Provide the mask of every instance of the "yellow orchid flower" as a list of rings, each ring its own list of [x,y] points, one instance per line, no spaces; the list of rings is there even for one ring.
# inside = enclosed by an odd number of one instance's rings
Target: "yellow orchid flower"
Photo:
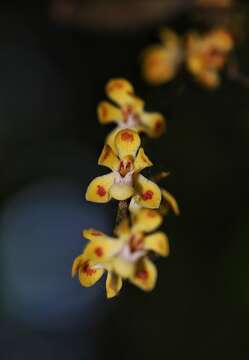
[[[107,138],[106,143],[115,151],[114,139],[118,131],[125,128],[129,128],[137,131],[138,132],[143,132],[152,138],[159,137],[165,130],[165,120],[162,114],[158,113],[150,113],[144,111],[144,101],[135,95],[133,86],[126,79],[118,78],[109,81],[106,86],[106,95],[117,105],[114,105],[107,101],[102,101],[99,105],[97,111],[100,123],[105,124],[115,122],[117,125]]]
[[[142,57],[142,74],[145,80],[149,83],[153,85],[159,85],[171,81],[176,75],[178,71],[179,67],[183,61],[183,55],[184,55],[182,43],[179,36],[174,32],[168,29],[162,29],[159,35],[161,40],[161,44],[151,46],[146,49]]]
[[[86,258],[83,253],[79,256],[73,261],[72,272],[72,277],[78,275],[79,279],[81,285],[85,287],[90,287],[94,285],[98,281],[102,278],[103,274],[107,271],[106,286],[106,290],[107,298],[113,298],[118,294],[122,287],[122,278],[113,272],[108,270],[108,264],[95,263]]]
[[[220,78],[219,71],[224,67],[230,53],[234,47],[234,41],[230,32],[222,28],[217,28],[203,35],[193,32],[187,34],[185,43],[180,38],[175,32],[167,29],[163,29],[160,34],[161,44],[153,45],[145,50],[143,55],[142,70],[143,76],[147,82],[153,85],[159,85],[171,81],[176,75],[181,65],[185,64],[188,70],[196,79],[199,83],[209,88],[216,88],[220,83]]]
[[[100,203],[105,203],[111,200],[112,198],[120,201],[128,199],[132,197],[136,198],[139,205],[148,208],[158,208],[161,202],[161,193],[160,189],[157,185],[140,174],[142,170],[153,165],[140,146],[141,142],[139,135],[136,131],[129,129],[121,130],[116,134],[114,144],[117,153],[115,153],[108,143],[104,147],[98,161],[98,164],[109,168],[113,171],[108,174],[95,178],[89,185],[86,192],[86,198],[88,201]]]
[[[133,216],[131,228],[127,218],[122,221],[115,230],[116,239],[110,237],[99,231],[92,229],[83,230],[83,236],[90,241],[81,255],[74,260],[72,268],[72,276],[78,274],[81,285],[87,287],[94,285],[101,277],[107,271],[106,287],[107,297],[111,298],[117,295],[122,286],[122,279],[127,279],[132,283],[146,291],[152,290],[155,286],[157,275],[157,271],[155,266],[148,257],[148,253],[152,252],[164,257],[169,256],[169,244],[167,236],[162,232],[151,233],[161,225],[162,217],[159,212],[149,209],[143,209]]]
[[[228,56],[234,46],[234,42],[231,33],[223,29],[215,29],[206,34],[202,35],[195,33],[191,33],[187,35],[186,44],[186,64],[188,69],[200,83],[209,88],[216,88],[220,83],[220,77],[219,72],[224,66],[228,58]]]

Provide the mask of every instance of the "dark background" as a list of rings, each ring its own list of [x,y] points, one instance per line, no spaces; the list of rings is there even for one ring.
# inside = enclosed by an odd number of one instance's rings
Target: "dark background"
[[[225,78],[217,91],[202,90],[184,71],[170,84],[156,88],[150,87],[141,81],[138,57],[144,47],[156,40],[158,24],[142,30],[118,32],[89,31],[70,25],[57,24],[48,17],[47,3],[32,8],[13,3],[0,7],[0,141],[1,249],[1,300],[0,351],[3,360],[42,359],[158,359],[249,359],[248,325],[249,321],[249,217],[248,209],[249,151],[249,89]],[[167,134],[157,141],[148,141],[146,149],[151,159],[159,165],[157,169],[170,171],[171,175],[165,182],[165,187],[176,196],[180,205],[181,217],[167,217],[165,229],[170,238],[171,254],[167,260],[158,260],[159,278],[156,289],[149,295],[127,284],[117,299],[110,301],[105,299],[104,282],[91,289],[81,288],[78,282],[70,278],[71,262],[84,246],[79,232],[85,227],[94,226],[106,231],[112,231],[115,206],[88,204],[82,199],[87,184],[95,175],[106,172],[97,167],[97,158],[103,144],[104,137],[112,127],[101,127],[97,120],[96,106],[104,97],[104,86],[110,77],[126,77],[135,85],[136,91],[146,102],[147,109],[162,112],[168,119]],[[248,72],[249,48],[246,40],[236,52],[244,73]],[[170,22],[177,29],[183,32],[189,27],[189,20],[182,16]]]

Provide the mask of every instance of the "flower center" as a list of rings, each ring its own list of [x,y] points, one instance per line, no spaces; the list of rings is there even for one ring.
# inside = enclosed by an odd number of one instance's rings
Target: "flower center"
[[[144,236],[143,238],[142,234],[134,234],[130,237],[129,241],[130,251],[133,253],[137,251],[142,249],[144,244]]]
[[[133,158],[130,156],[126,156],[125,159],[124,157],[120,163],[119,172],[122,177],[125,177],[128,173],[132,172],[134,168],[133,163]]]
[[[81,266],[81,271],[87,275],[88,276],[92,276],[95,272],[96,274],[96,270],[95,269],[90,267],[89,264],[88,260],[87,263],[86,261],[82,267]]]
[[[207,64],[211,65],[216,64],[217,61],[219,61],[219,62],[223,60],[225,55],[224,52],[219,49],[215,47],[213,47],[209,50],[208,50],[204,56],[204,58]]]
[[[122,109],[123,117],[123,122],[122,127],[127,128],[135,128],[141,123],[141,119],[139,115],[140,114],[135,113],[133,108],[131,107],[133,106],[127,106]]]
[[[145,252],[143,248],[144,242],[144,238],[142,234],[138,233],[136,234],[131,235],[121,250],[119,254],[124,260],[128,261],[133,263],[138,261],[139,259],[145,255]]]

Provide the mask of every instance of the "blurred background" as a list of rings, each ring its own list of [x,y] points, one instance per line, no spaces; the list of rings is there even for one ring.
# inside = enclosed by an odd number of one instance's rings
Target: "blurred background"
[[[140,77],[139,55],[145,46],[157,41],[157,30],[162,25],[171,26],[181,33],[200,25],[192,10],[193,0],[101,0],[83,1],[55,0],[32,4],[25,2],[2,2],[0,6],[0,65],[1,71],[0,92],[0,148],[1,174],[0,178],[1,220],[0,264],[1,360],[17,360],[151,359],[249,359],[248,327],[249,323],[249,198],[248,190],[249,172],[249,89],[224,77],[221,88],[213,92],[202,88],[183,72],[170,84],[155,88],[146,85]],[[165,229],[169,236],[172,255],[166,260],[158,261],[159,277],[156,289],[150,294],[145,294],[127,283],[117,299],[106,301],[103,282],[90,289],[83,289],[70,275],[72,261],[85,244],[80,235],[82,228],[93,226],[105,231],[112,231],[115,205],[97,205],[85,202],[83,194],[89,181],[102,170],[97,165],[97,158],[101,150],[105,136],[111,128],[101,127],[97,122],[96,107],[99,101],[105,98],[104,87],[110,77],[125,77],[135,85],[137,94],[145,99],[147,110],[161,111],[168,119],[167,134],[158,140],[147,142],[147,152],[152,160],[159,165],[158,170],[167,170],[172,174],[163,184],[179,201],[181,217],[167,217]],[[248,41],[238,43],[237,57],[245,75],[249,69],[249,52]],[[243,32],[248,35],[247,7],[245,5]]]

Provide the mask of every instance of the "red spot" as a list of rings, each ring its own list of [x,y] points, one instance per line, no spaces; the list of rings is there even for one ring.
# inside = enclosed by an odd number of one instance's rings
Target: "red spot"
[[[123,132],[121,135],[121,139],[124,141],[131,142],[135,139],[134,138],[133,134],[127,131]]]
[[[94,251],[95,253],[98,257],[102,257],[103,255],[103,249],[101,247],[97,247],[97,249],[96,247]]]
[[[147,270],[141,270],[137,272],[136,275],[137,278],[144,282],[145,281],[148,279],[149,275]]]
[[[106,106],[104,105],[102,105],[101,110],[102,114],[102,118],[106,119],[104,118],[106,118],[108,114],[108,110]]]
[[[113,83],[113,87],[119,89],[123,88],[124,84],[124,82],[122,81],[115,81],[117,82]]]
[[[102,197],[106,195],[106,191],[104,187],[99,185],[97,186],[98,190],[97,188],[97,194]]]
[[[87,275],[88,276],[92,276],[95,272],[96,274],[96,270],[91,268],[90,267],[88,262],[86,262],[81,269],[81,271]]]
[[[145,202],[147,200],[151,200],[153,197],[153,191],[149,190],[147,191],[141,195],[142,198]]]
[[[163,125],[161,121],[162,120],[158,120],[155,125],[155,131],[156,133],[160,133],[162,130]]]
[[[160,61],[156,55],[152,56],[150,56],[147,61],[147,65],[150,67],[153,67],[158,65],[159,63],[160,65]]]
[[[215,48],[214,48],[210,50],[209,55],[211,57],[215,57],[221,55],[222,55],[222,53],[219,49]]]
[[[108,145],[105,149],[105,152],[103,156],[103,160],[106,160],[108,157],[111,151],[110,147]]]
[[[91,231],[91,234],[94,236],[101,236],[104,234],[101,232],[95,231]]]
[[[147,217],[152,218],[157,217],[157,215],[158,215],[156,211],[147,211]]]
[[[212,48],[205,53],[207,54],[204,54],[204,62],[205,60],[208,64],[213,62],[214,61],[219,60],[223,60],[225,53],[224,53],[220,50],[216,48]]]
[[[119,90],[123,88],[124,86],[124,82],[122,81],[116,81],[112,83],[108,86],[108,91],[111,92],[115,90]]]

